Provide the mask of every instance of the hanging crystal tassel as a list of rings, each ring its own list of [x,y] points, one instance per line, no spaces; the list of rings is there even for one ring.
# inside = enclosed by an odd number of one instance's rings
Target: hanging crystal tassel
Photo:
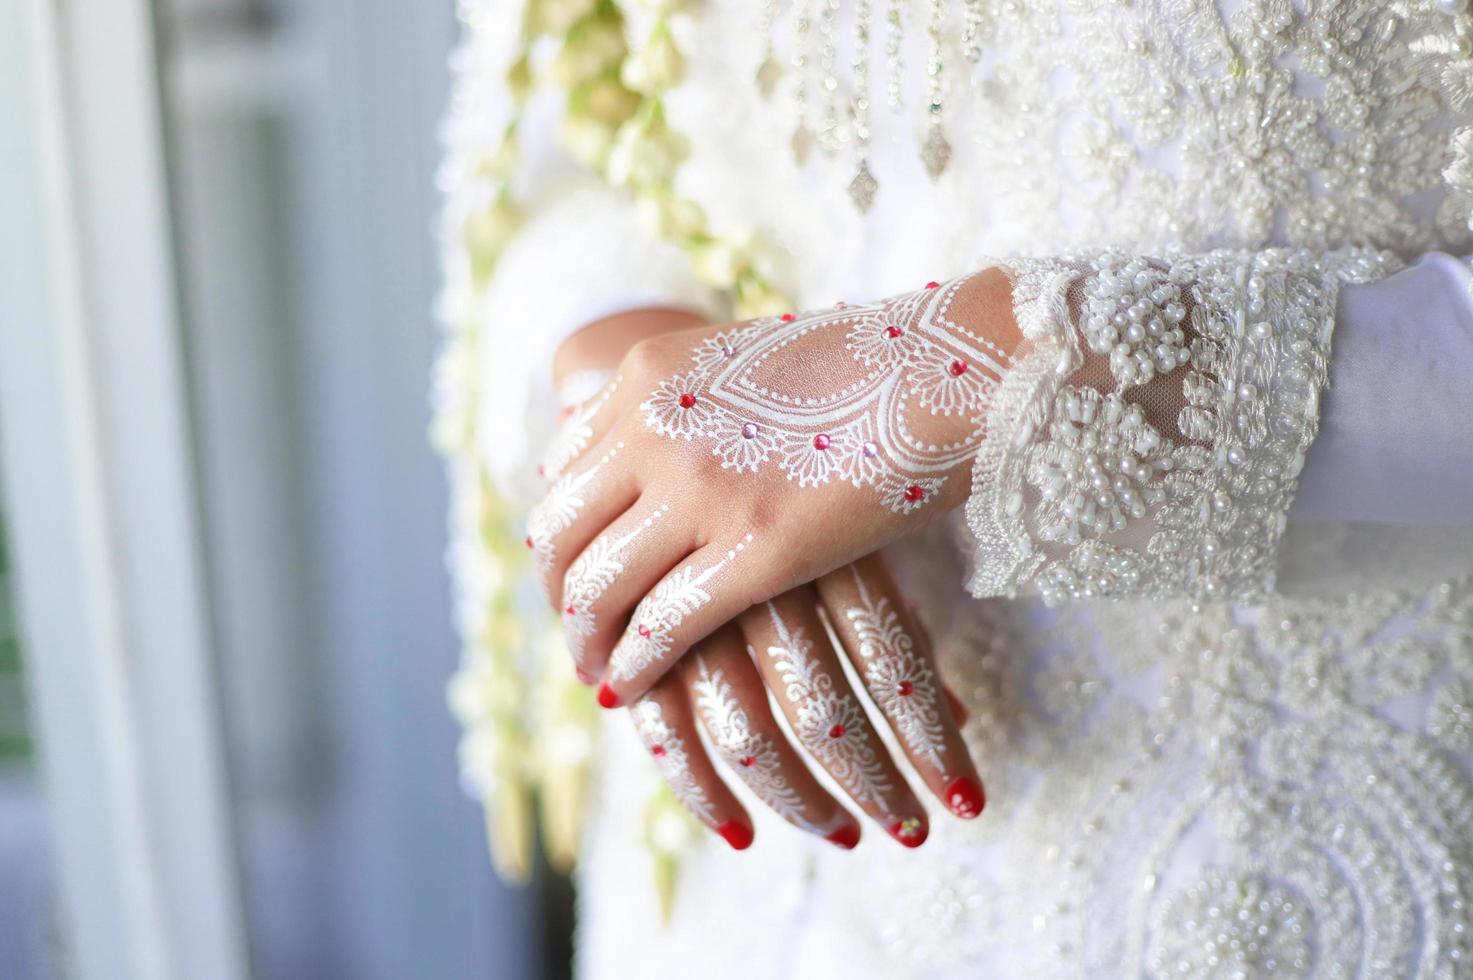
[[[870,95],[870,18],[871,0],[858,0],[856,8],[856,50],[853,64],[854,94],[852,105],[853,126],[858,155],[858,169],[848,188],[853,203],[862,214],[872,206],[879,184],[869,169],[867,156],[870,136],[869,123]]]
[[[928,90],[928,112],[927,134],[921,149],[921,158],[929,175],[933,181],[937,180],[946,169],[951,159],[952,149],[945,135],[943,121],[943,81],[942,77],[943,65],[941,49],[946,10],[946,0],[932,0],[928,30],[930,44],[927,62]]]
[[[770,100],[781,77],[782,71],[774,52],[774,30],[778,4],[778,0],[763,0],[760,22],[760,27],[764,48],[764,56],[755,74],[755,78],[761,97],[765,100]]]

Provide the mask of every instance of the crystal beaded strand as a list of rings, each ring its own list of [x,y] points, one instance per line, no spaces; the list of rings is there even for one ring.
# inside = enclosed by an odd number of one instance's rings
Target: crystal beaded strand
[[[982,52],[978,39],[983,17],[983,0],[965,0],[964,11],[964,26],[962,40],[963,51],[968,60],[975,64],[981,60]]]
[[[812,141],[808,127],[807,86],[808,48],[810,37],[810,10],[811,0],[796,0],[794,6],[792,67],[793,71],[793,104],[796,124],[790,143],[795,160],[800,166],[806,162]]]
[[[903,63],[901,55],[904,32],[903,13],[903,0],[889,0],[886,18],[887,103],[893,111],[900,109],[903,102]]]
[[[817,134],[820,149],[829,154],[834,153],[843,139],[840,120],[840,105],[838,69],[837,31],[840,0],[820,0],[823,4],[819,21],[819,66],[823,96],[822,115]]]
[[[853,64],[854,80],[854,94],[852,104],[853,127],[859,166],[847,189],[855,206],[862,213],[867,212],[873,203],[878,184],[868,165],[867,155],[870,136],[869,123],[870,95],[870,37],[871,0],[858,0],[856,10],[856,50]]]
[[[928,112],[927,132],[920,156],[932,181],[938,179],[945,170],[950,161],[952,150],[944,132],[942,116],[943,66],[941,49],[946,11],[946,0],[932,0],[928,26],[929,50],[927,61],[928,91]]]

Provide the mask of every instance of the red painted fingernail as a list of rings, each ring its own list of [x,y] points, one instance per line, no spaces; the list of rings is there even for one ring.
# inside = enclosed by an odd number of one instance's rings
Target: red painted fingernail
[[[986,802],[984,790],[976,781],[964,776],[953,780],[945,789],[945,799],[948,807],[955,815],[964,819],[974,819],[982,813]]]
[[[585,685],[591,686],[596,683],[596,678],[581,668],[575,667],[575,675],[580,682]]]
[[[728,843],[734,849],[739,851],[744,850],[750,846],[754,837],[754,833],[751,827],[737,821],[727,821],[716,827],[717,831]]]
[[[849,824],[825,836],[826,840],[845,850],[853,850],[860,841],[861,833],[859,826],[854,824]]]
[[[925,820],[920,817],[908,817],[892,823],[888,829],[892,837],[907,848],[915,848],[921,846],[928,837],[929,829]]]
[[[600,706],[607,709],[618,707],[621,700],[606,681],[600,687],[597,694],[597,701]]]

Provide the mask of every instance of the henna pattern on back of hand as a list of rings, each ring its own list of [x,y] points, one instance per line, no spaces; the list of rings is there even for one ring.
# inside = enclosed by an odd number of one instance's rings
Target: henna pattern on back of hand
[[[958,293],[974,277],[968,276],[884,301],[757,319],[704,339],[691,353],[692,370],[661,381],[641,406],[648,428],[670,439],[707,440],[724,468],[749,473],[774,464],[801,487],[820,486],[836,480],[874,488],[890,511],[909,514],[933,498],[952,470],[971,461],[981,443],[987,406],[1011,359],[1005,350],[950,319]],[[944,427],[950,438],[930,438],[927,416],[941,416],[967,423],[961,438],[955,425]]]

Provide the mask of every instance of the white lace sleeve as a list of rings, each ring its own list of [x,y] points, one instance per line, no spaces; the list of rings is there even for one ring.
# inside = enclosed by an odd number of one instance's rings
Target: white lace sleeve
[[[966,515],[977,542],[971,589],[978,596],[1034,592],[1050,603],[1072,598],[1133,596],[1254,597],[1272,588],[1287,508],[1316,427],[1340,284],[1380,277],[1391,270],[1391,260],[1377,252],[1349,250],[1328,255],[1271,250],[1166,256],[1158,260],[1119,255],[1003,262],[1014,288],[1014,312],[1024,339],[989,411],[985,441],[976,461]]]

